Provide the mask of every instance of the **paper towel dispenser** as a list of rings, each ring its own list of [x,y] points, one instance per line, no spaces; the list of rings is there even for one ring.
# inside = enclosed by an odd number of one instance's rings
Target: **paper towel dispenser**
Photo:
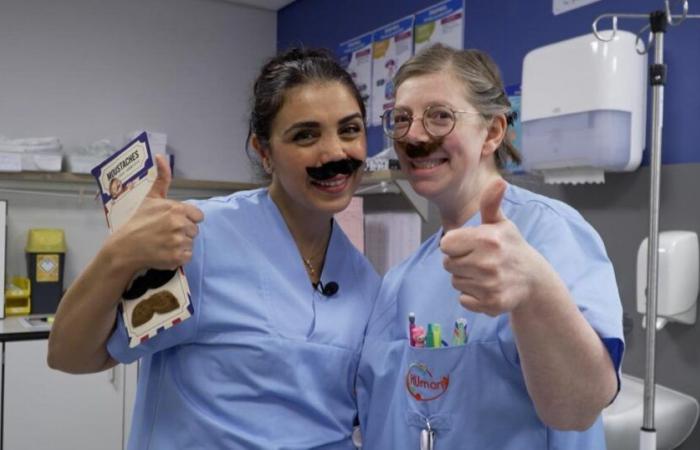
[[[524,59],[522,79],[522,108],[521,113],[523,166],[524,170],[545,172],[552,169],[589,168],[598,171],[632,171],[639,166],[645,141],[647,57],[635,52],[635,34],[618,30],[615,39],[609,42],[598,41],[592,33],[538,48],[528,53]]]

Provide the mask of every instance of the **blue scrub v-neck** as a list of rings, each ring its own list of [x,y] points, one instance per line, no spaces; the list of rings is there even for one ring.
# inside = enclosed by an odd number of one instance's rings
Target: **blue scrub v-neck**
[[[129,444],[131,450],[178,448],[296,450],[354,450],[350,435],[356,415],[355,377],[368,317],[379,285],[379,277],[369,263],[353,246],[337,224],[333,226],[322,276],[323,283],[334,281],[340,286],[336,295],[325,297],[311,286],[290,233],[265,188],[197,202],[205,217],[194,243],[193,258],[184,269],[190,286],[194,313],[191,318],[164,331],[135,348],[130,348],[121,315],[108,344],[110,355],[122,363],[141,358],[139,381]]]
[[[369,449],[391,449],[418,448],[420,433],[428,425],[437,433],[436,444],[438,448],[469,450],[496,449],[503,450],[542,449],[592,450],[604,448],[603,426],[600,416],[590,429],[582,432],[557,430],[547,426],[539,418],[528,394],[513,332],[507,313],[493,317],[464,310],[457,300],[458,294],[451,285],[451,276],[443,267],[439,241],[443,230],[439,230],[410,257],[385,275],[368,327],[358,372],[357,388],[360,417],[365,447]],[[619,372],[624,342],[622,327],[622,311],[613,268],[599,235],[576,211],[561,202],[509,185],[501,205],[502,212],[516,226],[527,242],[547,259],[569,289],[573,301],[609,351],[614,368]],[[415,312],[415,323],[423,326],[433,321],[442,325],[444,338],[450,336],[456,319],[466,317],[469,337],[466,344],[431,348],[410,346],[408,336],[408,315]],[[477,213],[464,226],[478,225],[481,219]]]
[[[283,235],[281,240],[269,239],[264,245],[265,251],[276,255],[274,263],[287,271],[289,286],[265,278],[263,289],[265,300],[271,303],[269,312],[271,321],[271,328],[284,337],[295,339],[310,339],[315,332],[318,322],[324,323],[323,319],[317,321],[319,314],[325,315],[324,305],[331,299],[323,295],[319,288],[314,287],[309,279],[296,243],[278,207],[272,199],[268,191],[262,200],[268,222],[261,229],[278,230]],[[331,266],[337,263],[336,255],[341,245],[335,223],[332,222],[329,240],[320,279],[323,285],[327,272],[335,273]]]

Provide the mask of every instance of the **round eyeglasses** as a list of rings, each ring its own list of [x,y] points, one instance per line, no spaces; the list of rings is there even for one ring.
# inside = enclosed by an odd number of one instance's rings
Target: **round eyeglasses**
[[[446,136],[454,129],[456,121],[456,114],[460,114],[465,113],[479,115],[480,113],[476,111],[466,111],[454,110],[446,106],[440,105],[434,105],[427,108],[420,119],[426,132],[433,138],[440,138]],[[392,108],[384,112],[382,116],[382,124],[384,132],[389,138],[396,140],[401,139],[407,135],[412,124],[415,119],[410,112],[404,109],[396,108]]]

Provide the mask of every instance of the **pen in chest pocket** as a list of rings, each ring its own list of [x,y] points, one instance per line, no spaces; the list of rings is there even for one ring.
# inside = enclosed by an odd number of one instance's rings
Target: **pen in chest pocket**
[[[410,312],[408,317],[409,321],[409,336],[410,346],[414,347],[416,344],[415,335],[414,331],[416,327],[415,322],[415,313],[411,312]]]
[[[458,318],[454,323],[451,344],[442,338],[441,327],[440,323],[428,323],[427,330],[423,327],[416,324],[416,316],[414,312],[410,312],[408,316],[408,338],[410,347],[419,347],[436,348],[465,345],[468,341],[467,320],[464,318]]]
[[[455,322],[452,340],[452,345],[462,345],[466,344],[468,339],[467,328],[467,324],[466,319],[462,318],[458,318]]]

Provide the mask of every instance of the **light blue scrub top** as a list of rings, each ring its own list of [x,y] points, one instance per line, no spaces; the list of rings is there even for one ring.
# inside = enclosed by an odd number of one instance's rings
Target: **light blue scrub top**
[[[121,314],[108,344],[109,353],[119,362],[129,362],[142,358],[129,445],[132,450],[164,450],[183,449],[354,450],[350,437],[356,415],[355,378],[366,324],[380,281],[375,271],[350,242],[339,227],[334,223],[321,278],[324,283],[335,281],[340,287],[335,295],[326,297],[312,287],[295,244],[281,215],[264,188],[194,203],[206,214],[195,242],[193,258],[185,268],[194,308],[194,316],[130,350]]]
[[[418,449],[420,429],[426,428],[426,419],[436,432],[436,449],[455,450],[559,450],[564,449],[597,450],[606,449],[601,418],[586,432],[563,432],[548,427],[539,420],[526,389],[508,314],[493,317],[465,310],[458,301],[458,292],[451,286],[450,275],[443,268],[443,255],[439,248],[441,230],[423,244],[415,254],[385,276],[369,324],[358,375],[358,403],[365,450]],[[618,371],[623,351],[622,310],[613,269],[600,238],[576,211],[561,202],[509,185],[501,209],[531,245],[544,255],[567,285],[579,309],[604,342]],[[441,323],[442,337],[450,346],[441,348],[412,348],[408,342],[408,315],[414,311],[417,324],[426,327],[428,323]],[[467,319],[469,337],[467,345],[453,347],[451,340],[456,318]],[[482,221],[477,213],[465,226],[477,226]]]

